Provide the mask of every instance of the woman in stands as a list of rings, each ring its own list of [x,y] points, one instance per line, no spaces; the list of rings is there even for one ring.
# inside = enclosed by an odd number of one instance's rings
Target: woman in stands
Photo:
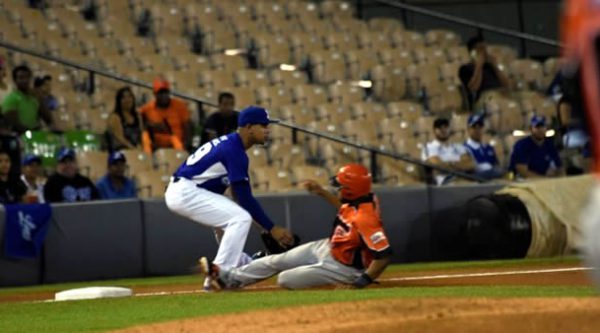
[[[114,112],[108,117],[108,131],[107,129],[109,149],[112,151],[117,151],[123,149],[132,149],[141,147],[141,138],[142,132],[141,123],[136,110],[136,106],[135,97],[130,87],[123,87],[118,90],[116,94]]]

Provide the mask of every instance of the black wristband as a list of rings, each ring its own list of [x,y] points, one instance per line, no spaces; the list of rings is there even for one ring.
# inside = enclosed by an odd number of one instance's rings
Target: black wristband
[[[373,283],[373,279],[367,274],[366,273],[362,273],[353,283],[353,286],[357,288],[362,288],[372,283]]]

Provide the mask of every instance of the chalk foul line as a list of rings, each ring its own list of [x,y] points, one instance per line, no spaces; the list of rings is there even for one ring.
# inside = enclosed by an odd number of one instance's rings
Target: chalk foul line
[[[462,278],[479,277],[504,276],[517,275],[546,274],[585,271],[589,271],[595,269],[590,267],[574,267],[572,268],[540,269],[536,270],[519,270],[511,271],[489,272],[473,273],[447,274],[423,276],[400,277],[392,278],[378,279],[378,281],[385,282],[414,281],[448,279]],[[197,289],[193,290],[178,291],[164,292],[159,292],[137,293],[133,296],[139,297],[171,295],[177,295],[201,293],[206,292],[201,289]],[[263,285],[259,286],[249,286],[244,288],[244,290],[263,290],[276,289],[279,287],[275,285]]]

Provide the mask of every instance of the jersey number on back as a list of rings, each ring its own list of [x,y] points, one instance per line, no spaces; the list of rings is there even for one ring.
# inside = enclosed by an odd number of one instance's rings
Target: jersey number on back
[[[211,151],[213,147],[215,147],[220,143],[223,141],[227,140],[227,136],[222,136],[214,139],[209,142],[207,142],[200,147],[191,155],[187,158],[186,163],[188,165],[192,165],[196,163],[200,160]]]

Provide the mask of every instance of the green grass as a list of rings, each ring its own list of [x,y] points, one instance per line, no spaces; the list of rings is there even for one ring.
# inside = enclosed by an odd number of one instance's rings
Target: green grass
[[[173,320],[192,317],[312,304],[387,298],[420,297],[554,297],[571,296],[593,296],[595,291],[588,287],[545,287],[507,286],[488,287],[484,286],[469,286],[467,287],[427,287],[351,290],[324,290],[285,292],[233,292],[171,296],[141,297],[48,303],[8,303],[0,304],[0,332],[68,332],[101,331],[154,322]]]
[[[199,278],[195,275],[186,275],[182,276],[156,277],[146,278],[124,279],[80,282],[57,284],[52,284],[22,287],[10,287],[0,288],[0,296],[31,293],[48,292],[56,292],[68,289],[87,287],[91,285],[98,286],[119,286],[132,288],[135,287],[169,285],[180,285],[199,284]],[[483,261],[457,262],[425,263],[417,263],[392,265],[387,268],[386,272],[403,272],[426,271],[440,270],[490,268],[514,267],[516,268],[524,266],[567,265],[580,263],[580,259],[576,257],[558,257],[554,258],[545,258]]]
[[[453,286],[451,287],[411,287],[357,290],[321,290],[288,292],[270,291],[231,292],[212,294],[199,294],[168,296],[155,296],[49,303],[0,303],[0,332],[65,332],[102,331],[155,322],[174,320],[191,317],[311,304],[363,300],[382,298],[425,297],[561,297],[568,296],[579,297],[596,295],[592,287],[578,286]],[[537,266],[555,266],[577,264],[581,261],[573,256],[562,258],[465,262],[455,262],[393,265],[388,268],[388,272],[408,272],[458,269],[513,268]],[[161,277],[84,282],[0,289],[0,296],[45,292],[55,292],[72,288],[95,286],[114,286],[133,287],[194,284],[200,287],[199,276],[185,276]]]

